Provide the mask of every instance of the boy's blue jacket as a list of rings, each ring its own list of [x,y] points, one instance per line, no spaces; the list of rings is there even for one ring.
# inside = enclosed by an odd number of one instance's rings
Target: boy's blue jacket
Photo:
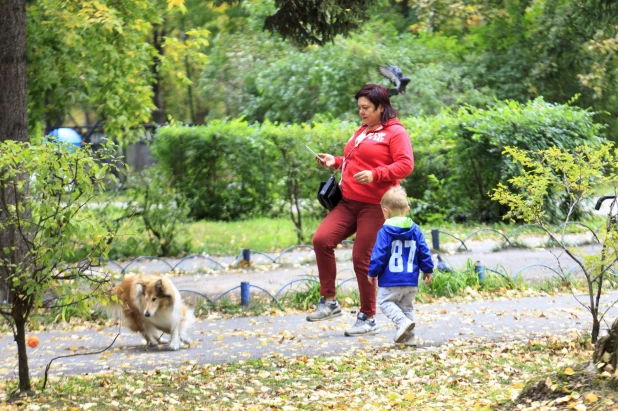
[[[433,273],[434,264],[431,258],[430,252],[419,226],[407,217],[395,217],[387,220],[379,231],[374,246],[371,258],[368,275],[372,277],[378,277],[379,287],[414,286],[418,286],[419,272],[428,273]]]

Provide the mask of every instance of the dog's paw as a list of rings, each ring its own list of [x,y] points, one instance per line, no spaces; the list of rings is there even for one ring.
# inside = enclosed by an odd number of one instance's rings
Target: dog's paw
[[[143,344],[144,342],[147,347],[152,347],[158,345],[158,342],[154,340],[147,338],[145,338],[142,342]]]
[[[191,340],[193,339],[187,338],[181,338],[182,343],[183,343],[189,346],[190,345],[191,345],[193,341]]]
[[[180,342],[178,341],[171,341],[169,344],[170,351],[171,350],[176,351],[180,349]]]

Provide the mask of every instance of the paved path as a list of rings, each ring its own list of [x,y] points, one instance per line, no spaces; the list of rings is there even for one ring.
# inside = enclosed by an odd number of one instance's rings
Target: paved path
[[[140,336],[123,329],[113,348],[101,354],[58,359],[52,366],[52,374],[83,374],[108,370],[165,367],[173,367],[192,362],[205,363],[228,362],[262,357],[276,353],[284,355],[334,355],[354,349],[391,345],[395,329],[380,313],[377,317],[383,331],[375,336],[360,338],[345,338],[342,331],[354,322],[356,312],[347,309],[342,317],[327,322],[307,323],[304,315],[272,316],[223,319],[213,316],[196,324],[194,346],[174,353],[167,350],[165,346],[146,349]],[[534,297],[511,300],[501,298],[491,301],[476,301],[457,303],[417,304],[417,336],[422,350],[463,339],[474,339],[499,341],[574,330],[579,331],[590,330],[590,314],[569,295],[554,297]],[[180,289],[190,289],[214,296],[239,285],[242,280],[260,286],[273,293],[289,281],[317,274],[311,250],[298,250],[283,265],[259,264],[248,270],[207,270],[200,274],[174,276],[173,280]],[[452,267],[461,267],[467,260],[480,261],[487,267],[501,270],[511,274],[530,264],[543,264],[557,269],[561,266],[566,270],[574,264],[561,251],[549,249],[512,249],[495,252],[491,244],[479,242],[468,252],[445,255]],[[101,350],[110,344],[119,330],[115,329],[60,331],[36,333],[42,343],[35,349],[28,349],[32,376],[41,376],[49,360],[60,355]],[[16,378],[16,348],[11,336],[2,336],[0,340],[0,378]],[[353,277],[349,248],[337,250],[339,281]],[[167,272],[158,269],[155,262],[139,261],[134,266],[140,272]],[[525,277],[538,279],[556,275],[547,269],[525,270]],[[608,307],[618,299],[618,291],[603,295],[603,304]],[[598,252],[601,246],[593,244],[579,247],[579,251],[587,254]],[[608,318],[612,319],[618,316],[618,308],[612,307]]]
[[[383,316],[377,315],[382,331],[379,335],[360,338],[343,337],[343,330],[354,322],[355,312],[346,309],[344,316],[325,322],[307,323],[303,315],[271,316],[223,319],[214,317],[198,322],[194,331],[195,341],[192,347],[175,352],[167,351],[165,346],[146,348],[138,335],[123,329],[113,348],[101,354],[58,359],[51,367],[51,375],[70,374],[84,374],[110,370],[154,369],[179,366],[184,364],[232,362],[269,356],[275,353],[287,356],[308,355],[332,356],[355,349],[369,349],[385,345],[393,346],[394,327]],[[417,304],[417,336],[421,350],[460,340],[493,341],[521,339],[550,334],[590,330],[590,315],[571,295],[521,298],[511,300],[500,298],[493,301],[476,301],[456,303]],[[108,329],[62,332],[57,331],[36,333],[41,343],[36,349],[28,349],[31,375],[40,377],[51,358],[61,355],[100,350],[109,345],[118,332],[117,328]],[[0,338],[0,378],[17,378],[16,346],[9,335]],[[603,306],[607,307],[618,299],[618,291],[603,295]],[[608,318],[612,320],[618,315],[618,308],[612,307]]]
[[[201,292],[213,298],[230,289],[239,286],[242,281],[261,287],[274,294],[285,285],[294,280],[310,277],[317,277],[318,272],[313,256],[313,251],[293,251],[281,266],[266,265],[264,260],[257,260],[252,268],[244,270],[222,270],[198,271],[203,262],[198,259],[192,262],[188,261],[184,264],[196,264],[192,266],[186,266],[187,273],[180,273],[173,278],[178,288]],[[535,265],[520,273],[528,281],[537,281],[556,276],[555,272],[545,267],[550,267],[559,272],[565,272],[574,267],[574,262],[562,250],[541,248],[533,249],[509,249],[497,251],[476,247],[478,251],[462,252],[450,255],[442,254],[452,267],[459,268],[463,267],[469,262],[480,261],[482,265],[510,276],[528,266]],[[350,249],[343,248],[335,251],[338,262],[338,280],[341,282],[355,277],[352,266]],[[134,266],[137,272],[168,272],[157,262],[138,261]],[[598,253],[602,247],[597,244],[579,247],[579,252],[586,254]],[[573,275],[580,275],[579,270],[573,270]]]

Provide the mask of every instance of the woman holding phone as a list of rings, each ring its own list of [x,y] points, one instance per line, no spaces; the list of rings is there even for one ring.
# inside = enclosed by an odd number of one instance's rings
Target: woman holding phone
[[[343,198],[321,223],[314,236],[313,243],[319,274],[321,296],[316,311],[307,316],[307,321],[320,321],[342,315],[341,309],[336,299],[336,264],[334,248],[345,239],[356,233],[352,256],[353,264],[358,283],[361,305],[356,323],[344,332],[345,336],[356,336],[379,333],[379,328],[374,318],[376,311],[376,285],[369,282],[367,276],[370,258],[377,233],[385,221],[380,204],[382,196],[390,187],[395,186],[413,171],[413,157],[410,139],[402,124],[396,119],[397,113],[391,105],[387,88],[374,84],[367,84],[355,95],[362,124],[345,145],[343,155],[337,156],[319,152],[315,162],[326,168],[342,168],[342,178],[340,184]]]

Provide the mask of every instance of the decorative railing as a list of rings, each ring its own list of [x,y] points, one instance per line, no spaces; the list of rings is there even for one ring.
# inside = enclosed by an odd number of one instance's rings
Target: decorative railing
[[[248,267],[255,263],[250,256],[255,255],[263,257],[266,263],[279,264],[286,254],[299,249],[313,250],[313,246],[303,244],[291,246],[275,256],[268,253],[250,249],[242,249],[233,262],[227,264],[202,254],[192,254],[172,263],[164,258],[153,256],[140,256],[133,259],[124,265],[114,260],[100,260],[97,266],[107,265],[109,267],[116,267],[120,272],[121,276],[126,274],[141,261],[155,261],[161,263],[166,270],[173,271],[189,271],[183,268],[187,261],[199,259],[208,263],[213,270],[221,270]],[[250,305],[251,289],[256,290],[266,295],[273,303],[282,308],[280,298],[282,292],[296,283],[320,283],[314,278],[303,278],[294,280],[282,286],[278,291],[272,293],[259,286],[245,282],[226,291],[215,297],[209,297],[203,293],[193,290],[180,289],[181,293],[194,295],[213,305],[234,291],[240,289],[240,300],[242,305]],[[534,224],[527,224],[519,227],[506,234],[492,228],[481,228],[466,236],[463,240],[455,235],[445,231],[435,229],[431,230],[432,247],[440,256],[440,235],[447,235],[460,243],[458,250],[462,248],[469,251],[466,242],[478,234],[484,232],[494,232],[502,237],[506,245],[513,246],[512,240],[521,229],[535,227],[540,229],[549,235],[550,233],[542,227]],[[510,275],[497,269],[477,265],[475,268],[481,281],[486,273],[499,276],[506,280],[513,280],[531,269],[542,269],[549,270],[562,281],[568,281],[567,277],[577,269],[576,265],[565,271],[560,271],[545,264],[532,264],[521,268]],[[570,222],[558,226],[553,234],[562,235],[560,230],[570,224],[580,226],[591,232],[595,241],[600,242],[595,230],[582,223],[576,222]],[[352,277],[339,283],[338,287],[356,279]],[[353,244],[352,240],[345,240],[342,244]],[[610,275],[616,275],[615,270],[610,270]],[[6,304],[6,301],[0,301],[0,304]],[[53,297],[49,300],[54,300],[58,297]]]

